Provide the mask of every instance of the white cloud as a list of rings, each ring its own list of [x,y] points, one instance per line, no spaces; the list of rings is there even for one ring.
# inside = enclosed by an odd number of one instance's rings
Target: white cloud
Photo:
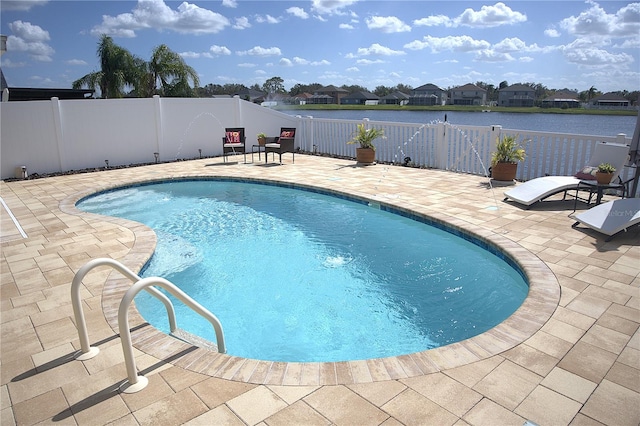
[[[245,55],[254,56],[281,56],[281,50],[276,47],[264,48],[260,46],[256,46],[246,51],[239,51],[235,53],[241,56]]]
[[[392,16],[383,17],[379,16],[374,16],[366,19],[366,23],[369,29],[380,30],[384,33],[392,33],[407,32],[411,31],[411,27],[396,17]]]
[[[346,71],[351,72],[360,72],[360,69],[357,67],[350,67],[346,69]]]
[[[278,24],[281,20],[268,14],[265,16],[257,16],[255,20],[259,23]]]
[[[285,10],[285,11],[290,14],[296,17],[303,19],[308,19],[310,15],[306,12],[305,12],[303,8],[297,7],[291,7]]]
[[[560,37],[560,32],[555,29],[551,28],[544,31],[544,34],[549,37],[554,38]]]
[[[238,5],[237,0],[223,0],[222,2],[222,6],[232,8],[237,8]]]
[[[585,46],[581,43],[573,43],[562,48],[562,51],[565,57],[569,62],[583,66],[596,67],[596,68],[614,65],[626,67],[634,60],[632,56],[626,53],[614,54],[602,49],[589,46]]]
[[[632,3],[620,9],[614,14],[609,14],[595,2],[590,2],[591,7],[577,16],[573,16],[563,19],[559,25],[571,34],[585,37],[604,36],[627,37],[637,37],[640,32],[640,3]]]
[[[50,62],[55,51],[47,42],[50,38],[49,33],[36,25],[18,20],[9,24],[9,27],[14,35],[8,36],[6,44],[8,52],[26,52],[33,59],[42,62]]]
[[[372,45],[366,48],[358,48],[357,53],[350,57],[356,57],[373,55],[392,56],[401,55],[405,55],[406,53],[402,51],[397,51],[381,45],[377,43],[373,43]]]
[[[231,52],[228,48],[224,46],[212,45],[209,50],[212,54],[217,55],[229,55],[232,53]]]
[[[339,25],[340,30],[341,29],[352,30],[354,29],[354,26],[350,24],[343,23]]]
[[[9,59],[3,59],[1,62],[2,67],[7,68],[16,68],[23,67],[27,65],[25,62],[14,62]]]
[[[360,59],[356,61],[357,64],[362,65],[371,65],[384,63],[386,62],[380,59],[375,60],[365,59]]]
[[[72,59],[65,62],[69,65],[78,66],[84,66],[88,65],[86,61],[78,59]]]
[[[477,53],[475,59],[479,61],[486,62],[504,62],[513,61],[514,59],[509,53],[501,52],[490,49],[485,49],[487,50],[482,50]]]
[[[287,67],[292,67],[293,65],[292,61],[289,59],[285,58],[281,58],[279,62],[279,65]]]
[[[465,36],[449,36],[441,38],[429,36],[425,36],[422,40],[416,40],[405,45],[402,47],[413,50],[420,50],[428,48],[434,53],[445,51],[470,52],[484,50],[490,48],[490,43],[483,40],[476,40],[469,36],[463,35]]]
[[[39,42],[51,40],[50,39],[49,33],[38,26],[30,23],[19,20],[13,22],[9,24],[9,27],[15,36],[29,42]]]
[[[196,59],[201,57],[205,55],[203,54],[191,51],[186,51],[188,52],[182,52],[178,55],[184,58],[189,58]]]
[[[312,0],[312,5],[311,9],[312,11],[321,15],[327,14],[328,15],[341,15],[347,13],[343,11],[343,9],[353,4],[357,3],[358,0]]]
[[[5,11],[29,11],[32,7],[45,5],[49,0],[2,0],[0,3],[0,10]]]
[[[251,27],[251,25],[248,18],[243,16],[235,19],[235,23],[233,26],[234,29],[238,29],[241,30],[246,29]]]
[[[527,21],[526,15],[515,11],[501,2],[499,2],[492,6],[482,6],[480,10],[476,11],[470,8],[466,9],[460,16],[454,19],[457,26],[465,26],[483,28],[494,27],[504,25],[511,25]]]
[[[240,63],[239,62],[238,67],[247,68],[253,68],[257,66],[256,64],[250,63]]]
[[[135,37],[135,31],[145,29],[168,30],[188,34],[214,34],[221,31],[230,24],[229,20],[221,14],[196,6],[185,1],[178,6],[177,10],[173,10],[161,0],[139,0],[132,13],[125,13],[115,16],[103,15],[103,22],[91,30],[92,35],[105,34],[118,37]]]
[[[523,41],[516,37],[512,38],[506,38],[497,43],[491,47],[498,52],[538,52],[542,51],[549,50],[549,48],[541,49],[536,43],[528,45]]]
[[[454,22],[448,17],[444,15],[431,15],[431,16],[419,19],[413,21],[413,24],[417,26],[441,26],[450,27],[454,25]]]

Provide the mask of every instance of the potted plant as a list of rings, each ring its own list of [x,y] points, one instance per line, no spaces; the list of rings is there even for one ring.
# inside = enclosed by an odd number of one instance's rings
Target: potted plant
[[[491,173],[492,179],[499,181],[513,181],[515,178],[517,170],[517,162],[522,160],[526,157],[525,149],[520,146],[517,141],[517,135],[505,135],[497,142],[496,149],[492,154],[491,165]]]
[[[609,184],[611,181],[616,170],[614,166],[609,163],[600,163],[596,172],[596,179],[599,184]]]
[[[376,139],[384,136],[384,130],[379,128],[367,128],[364,123],[362,123],[357,125],[357,129],[352,139],[346,143],[351,144],[357,144],[360,146],[356,150],[356,161],[360,164],[375,164],[375,146],[372,142]]]
[[[265,145],[267,136],[266,135],[265,133],[261,132],[257,134],[257,138],[259,145]]]

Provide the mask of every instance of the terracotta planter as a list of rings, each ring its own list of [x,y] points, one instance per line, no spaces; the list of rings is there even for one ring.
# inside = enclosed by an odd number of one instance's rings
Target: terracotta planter
[[[613,177],[613,173],[596,172],[596,181],[600,184],[609,184],[611,181]]]
[[[491,175],[493,180],[502,181],[512,181],[515,179],[517,170],[517,163],[497,163],[491,167]]]
[[[266,138],[258,138],[258,144],[262,146],[265,145],[266,141]]]
[[[375,164],[375,150],[368,148],[356,148],[356,159],[359,164]]]

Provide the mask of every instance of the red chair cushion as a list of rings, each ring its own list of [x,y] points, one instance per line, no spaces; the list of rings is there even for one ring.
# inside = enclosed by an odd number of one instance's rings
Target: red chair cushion
[[[236,131],[234,132],[226,132],[226,137],[227,143],[241,143],[240,134],[240,132]]]

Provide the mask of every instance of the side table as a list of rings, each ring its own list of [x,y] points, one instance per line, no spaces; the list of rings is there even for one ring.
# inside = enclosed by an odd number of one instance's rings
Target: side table
[[[577,207],[578,194],[580,190],[584,190],[589,191],[588,205],[590,204],[593,193],[596,193],[596,199],[595,204],[598,205],[600,204],[603,196],[604,190],[609,189],[614,189],[622,191],[622,198],[625,198],[626,192],[626,186],[621,183],[616,183],[612,182],[608,184],[599,184],[594,180],[581,180],[576,188],[576,195],[574,201],[574,213]]]
[[[259,145],[252,145],[251,158],[252,156],[252,164],[253,162],[253,156],[256,151],[259,155],[259,162],[261,158],[261,152],[264,152],[265,150],[265,145],[261,145],[257,144]],[[266,157],[266,152],[265,155]]]

